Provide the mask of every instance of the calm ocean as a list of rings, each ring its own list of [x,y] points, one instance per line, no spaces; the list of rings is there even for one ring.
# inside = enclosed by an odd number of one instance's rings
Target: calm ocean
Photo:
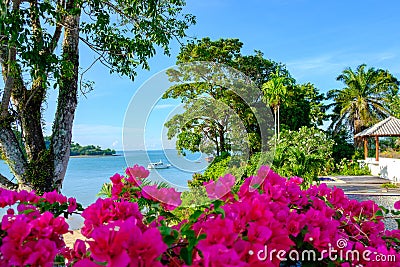
[[[195,172],[203,172],[207,165],[205,158],[206,156],[199,153],[189,154],[184,157],[178,155],[176,150],[155,150],[153,151],[128,151],[124,153],[120,151],[117,156],[91,157],[72,157],[70,159],[63,185],[62,193],[67,196],[72,196],[76,198],[78,202],[85,206],[89,205],[97,199],[96,195],[104,183],[109,182],[109,178],[116,173],[124,174],[126,167],[136,164],[147,167],[150,162],[157,162],[161,160],[166,164],[171,164],[171,168],[165,169],[151,170],[149,178],[154,181],[163,181],[168,183],[179,191],[187,190],[187,182]],[[0,160],[0,173],[12,177],[5,162]]]

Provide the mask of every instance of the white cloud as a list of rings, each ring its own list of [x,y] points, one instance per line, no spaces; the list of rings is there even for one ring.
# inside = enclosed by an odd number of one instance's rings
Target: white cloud
[[[175,108],[177,106],[173,104],[159,104],[153,107],[155,108],[152,109],[156,110],[163,109]]]

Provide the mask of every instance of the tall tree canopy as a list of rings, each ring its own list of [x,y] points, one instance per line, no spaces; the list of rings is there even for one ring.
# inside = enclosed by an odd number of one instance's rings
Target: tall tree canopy
[[[263,91],[263,97],[266,104],[270,106],[273,110],[274,114],[275,128],[275,132],[278,139],[279,139],[280,125],[279,119],[281,102],[285,102],[287,94],[287,88],[289,84],[290,86],[291,79],[284,76],[279,76],[279,70],[277,70],[275,74],[265,83],[264,83],[262,87]]]
[[[255,112],[256,106],[265,106],[261,100],[261,90],[257,89],[266,82],[271,73],[275,73],[278,69],[283,73],[287,72],[284,68],[277,63],[264,58],[262,53],[258,51],[253,55],[245,56],[241,55],[241,49],[243,45],[238,39],[222,39],[213,41],[207,38],[190,43],[182,48],[177,58],[177,65],[194,62],[207,62],[211,70],[216,63],[217,71],[208,73],[208,75],[193,75],[193,68],[189,68],[192,73],[181,68],[179,71],[170,69],[169,74],[171,80],[177,84],[168,89],[164,94],[164,98],[179,98],[189,107],[191,102],[196,102],[199,97],[208,96],[230,108],[239,117],[245,128],[249,142],[250,153],[261,150],[261,133]],[[191,131],[206,137],[212,133],[216,133],[213,140],[220,140],[215,145],[214,151],[218,154],[222,152],[230,151],[231,144],[225,144],[231,127],[224,127],[220,124],[206,120],[201,121],[204,128],[212,131],[198,131],[198,121],[193,121],[197,124],[179,123],[178,117],[176,117],[166,124],[169,130],[169,137],[177,136],[178,140],[178,144],[190,144],[179,139],[190,137],[194,135],[182,134],[179,133]],[[240,72],[242,73],[243,83],[239,86],[233,84]],[[231,72],[229,77],[223,77],[229,70],[217,69],[222,65],[235,70]],[[239,96],[235,90],[230,90],[230,86],[238,88],[244,92]],[[200,66],[195,69],[201,73]],[[232,81],[233,82],[222,81],[223,79]],[[248,91],[243,91],[245,87]],[[244,95],[246,99],[242,99]]]
[[[304,126],[313,127],[321,125],[326,118],[326,105],[324,104],[325,96],[318,91],[320,90],[310,83],[300,84],[295,84],[293,81],[287,89],[287,93],[280,109],[280,118],[281,128],[289,130],[297,130]]]
[[[333,107],[333,111],[331,128],[337,131],[344,127],[348,127],[355,134],[385,118],[392,113],[390,108],[398,93],[399,81],[387,71],[380,69],[370,68],[366,69],[366,64],[361,64],[355,71],[350,68],[345,69],[337,78],[338,81],[342,81],[345,85],[344,89],[336,90],[332,90],[328,92],[328,99],[334,100],[330,106]]]
[[[12,181],[0,174],[0,186],[11,188],[27,188],[42,192],[60,188],[64,177],[70,153],[71,133],[77,101],[79,73],[79,46],[80,42],[86,45],[98,55],[96,61],[101,62],[113,72],[128,76],[133,80],[136,74],[136,67],[149,68],[147,59],[155,55],[157,47],[161,47],[165,53],[169,54],[168,47],[171,39],[184,37],[186,28],[194,22],[194,17],[181,12],[185,2],[181,0],[168,0],[164,1],[150,0],[112,0],[108,1],[98,0],[50,0],[46,1],[36,0],[6,0],[0,2],[0,62],[5,86],[2,90],[0,122],[0,142],[3,153],[16,180]],[[55,118],[53,124],[50,147],[46,148],[43,135],[42,112],[47,93],[51,86],[58,91],[58,97]],[[17,139],[18,131],[21,135],[22,143]]]

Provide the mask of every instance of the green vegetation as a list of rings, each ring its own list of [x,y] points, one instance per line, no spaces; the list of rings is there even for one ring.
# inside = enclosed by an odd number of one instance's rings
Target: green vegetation
[[[281,175],[287,177],[297,176],[301,177],[305,180],[306,184],[310,184],[314,181],[316,181],[319,174],[331,157],[334,141],[329,139],[324,132],[315,128],[302,127],[297,131],[290,131],[284,130],[281,134],[281,138],[277,141],[274,160],[272,165],[274,170],[278,172]]]
[[[112,150],[108,148],[103,150],[99,146],[89,145],[85,146],[81,146],[80,144],[73,142],[72,141],[71,146],[70,155],[73,156],[88,155],[92,156],[93,155],[104,155],[102,156],[108,155],[112,155],[116,154],[116,152],[113,148]]]
[[[400,159],[400,137],[386,137],[380,139],[380,147],[382,151],[380,154],[381,157],[392,158]]]
[[[326,163],[325,168],[321,174],[324,175],[357,175],[371,175],[371,173],[367,166],[360,167],[360,164],[355,160],[343,158],[339,163],[334,163],[334,161],[330,160],[330,161]]]
[[[395,184],[391,183],[384,183],[386,184],[382,184],[381,187],[384,188],[390,189],[399,188],[399,186]]]

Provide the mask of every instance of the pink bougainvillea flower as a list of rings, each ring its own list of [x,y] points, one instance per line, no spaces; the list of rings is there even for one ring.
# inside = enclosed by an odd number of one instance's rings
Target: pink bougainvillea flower
[[[110,179],[112,183],[113,184],[117,184],[121,183],[123,178],[125,177],[117,173],[115,174],[111,177],[110,178]]]
[[[126,174],[128,175],[128,177],[140,178],[146,178],[148,177],[150,172],[142,166],[136,164],[132,167],[128,167],[126,170]]]
[[[104,199],[99,199],[83,211],[82,216],[85,220],[84,225],[81,230],[82,234],[86,237],[90,238],[92,233],[94,229],[104,224],[117,220],[121,220],[123,221],[128,219],[131,217],[136,218],[138,227],[144,227],[142,222],[143,216],[140,212],[137,203],[133,203],[126,201],[116,202],[109,198]]]
[[[167,210],[173,210],[177,207],[181,205],[182,201],[180,197],[181,193],[176,191],[174,188],[162,188],[158,189],[156,185],[153,185],[149,186],[144,186],[142,189],[142,194],[144,198],[155,201],[160,202],[163,207]]]
[[[37,203],[39,201],[40,197],[37,195],[36,195],[35,191],[29,191],[29,192],[25,190],[22,190],[17,193],[17,199],[22,202]]]
[[[119,221],[115,221],[103,226],[95,228],[91,236],[94,241],[88,241],[90,248],[91,254],[94,259],[99,262],[107,262],[109,266],[127,266],[130,261],[129,257],[125,249],[127,240],[128,240],[130,233],[130,227],[137,228],[134,222],[128,227],[125,222]]]
[[[288,183],[293,183],[298,185],[302,184],[304,180],[302,180],[304,179],[297,176],[294,176],[290,178],[287,182]]]
[[[14,191],[9,190],[2,188],[0,188],[0,208],[4,208],[4,207],[12,205],[16,203],[17,200],[18,202],[17,193]]]
[[[228,174],[222,177],[221,177],[216,181],[212,181],[204,183],[208,196],[211,199],[220,199],[225,200],[229,198],[231,190],[236,181],[235,177],[230,174]]]
[[[139,231],[139,228],[129,228],[133,230],[131,230],[129,238],[127,245],[127,249],[130,259],[130,266],[144,266],[159,267],[163,266],[157,259],[167,250],[168,246],[162,241],[162,237],[159,230],[156,228],[151,228],[144,231],[143,232]]]
[[[51,204],[58,202],[62,204],[67,202],[67,197],[61,194],[60,194],[55,190],[51,192],[47,192],[43,194],[43,198],[48,202]]]
[[[76,267],[97,267],[101,266],[95,263],[91,260],[87,258],[84,259],[80,260],[79,259],[76,263],[75,262],[73,266]]]
[[[70,213],[74,212],[77,208],[77,202],[75,198],[71,197],[67,199],[69,200],[68,201],[69,205],[67,211]]]
[[[395,209],[400,210],[400,200],[396,202],[395,201],[394,207]]]

